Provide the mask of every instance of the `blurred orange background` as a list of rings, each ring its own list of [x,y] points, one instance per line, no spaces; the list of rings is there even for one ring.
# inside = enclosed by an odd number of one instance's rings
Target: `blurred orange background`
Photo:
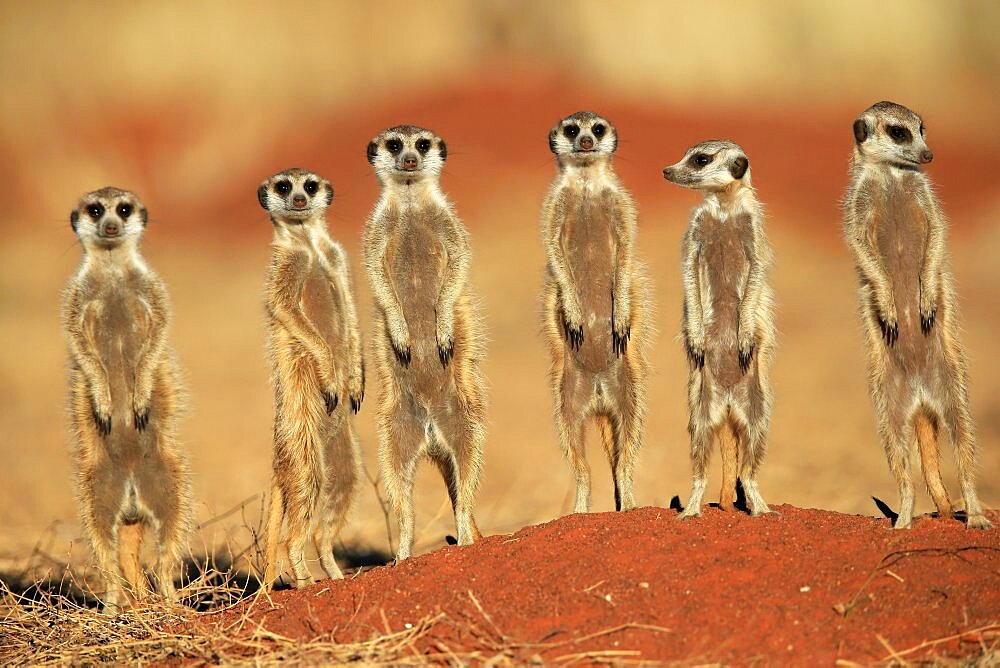
[[[359,230],[378,193],[363,151],[368,140],[386,126],[409,122],[431,128],[448,140],[449,156],[442,183],[473,235],[475,287],[483,299],[490,339],[491,422],[477,516],[484,531],[503,532],[565,513],[571,498],[571,479],[554,437],[538,302],[544,264],[536,227],[540,201],[555,172],[545,133],[559,118],[579,109],[597,110],[615,122],[621,138],[615,165],[640,208],[640,249],[656,282],[658,338],[653,358],[649,424],[636,482],[640,504],[665,504],[688,491],[684,355],[675,335],[680,321],[679,242],[697,194],[668,185],[660,172],[689,146],[709,137],[730,137],[747,149],[757,190],[768,208],[781,339],[774,372],[776,407],[761,489],[768,501],[875,515],[872,495],[898,503],[869,407],[851,258],[842,242],[838,202],[846,182],[853,117],[876,100],[891,99],[922,113],[936,159],[928,169],[952,222],[950,238],[972,372],[971,399],[981,446],[980,494],[989,507],[1000,505],[1000,360],[997,355],[1000,190],[994,174],[999,158],[1000,4],[992,2],[622,2],[486,2],[5,3],[0,36],[0,177],[5,195],[0,201],[0,557],[18,563],[41,537],[49,552],[74,561],[88,558],[76,517],[65,408],[66,352],[59,321],[60,290],[80,259],[67,217],[79,194],[108,184],[135,190],[151,212],[143,253],[168,284],[174,307],[172,336],[192,398],[181,432],[192,459],[198,519],[205,522],[265,489],[269,476],[272,405],[264,354],[262,283],[271,229],[254,193],[262,178],[294,164],[330,178],[337,192],[328,224],[350,253],[365,328],[370,321],[371,299],[358,252]],[[443,485],[430,466],[417,479],[418,549],[432,549],[454,530]],[[385,525],[374,489],[366,487],[344,541],[386,549]],[[210,525],[191,541],[196,552],[227,540],[245,545],[249,537],[239,512]],[[373,410],[381,392],[372,386],[358,421],[367,465],[376,474]],[[593,438],[594,510],[612,509],[610,473]],[[246,520],[256,523],[260,502],[247,503]],[[946,481],[958,497],[950,457]]]

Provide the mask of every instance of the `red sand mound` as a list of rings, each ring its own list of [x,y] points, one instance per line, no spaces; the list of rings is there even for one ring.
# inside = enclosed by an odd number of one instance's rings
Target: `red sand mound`
[[[569,516],[508,535],[489,537],[471,547],[447,547],[398,565],[378,568],[344,581],[324,581],[302,591],[280,591],[252,603],[251,624],[240,625],[248,634],[256,628],[295,638],[355,641],[403,629],[443,612],[445,617],[418,640],[413,649],[446,662],[449,652],[478,651],[484,659],[502,653],[515,660],[658,660],[832,664],[838,659],[867,663],[901,653],[908,659],[940,655],[973,654],[996,642],[1000,631],[1000,531],[974,532],[955,520],[919,519],[911,531],[891,531],[888,520],[779,506],[780,515],[755,518],[708,508],[702,518],[682,524],[672,509],[646,508],[620,514],[606,513]],[[243,616],[245,606],[214,619],[226,625]]]

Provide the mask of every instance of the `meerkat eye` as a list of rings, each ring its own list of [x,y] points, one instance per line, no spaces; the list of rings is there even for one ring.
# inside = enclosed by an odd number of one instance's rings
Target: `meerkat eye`
[[[702,153],[697,153],[689,159],[689,164],[697,168],[701,168],[711,163],[714,158],[714,156]]]
[[[910,131],[904,127],[896,125],[891,125],[887,127],[888,135],[897,143],[908,143],[912,138]]]
[[[580,129],[578,125],[572,124],[564,127],[563,132],[566,137],[570,139],[574,139],[579,133]]]
[[[290,192],[292,187],[290,181],[286,180],[281,180],[275,184],[274,188],[275,192],[282,196],[286,195]]]
[[[594,137],[600,138],[604,135],[606,130],[606,126],[602,124],[598,123],[592,127],[592,133],[596,136]]]
[[[92,218],[96,220],[103,214],[105,210],[103,206],[95,203],[87,206],[86,208],[88,215]]]
[[[415,145],[418,151],[423,154],[430,150],[431,144],[430,139],[422,138],[417,141]]]
[[[312,195],[316,194],[319,185],[318,182],[310,180],[304,184],[304,189],[307,194]]]
[[[390,139],[386,141],[386,146],[387,150],[394,155],[400,153],[403,147],[402,141],[398,139]]]
[[[117,208],[117,212],[119,216],[123,219],[127,219],[131,213],[133,209],[132,205],[125,203],[121,203]]]

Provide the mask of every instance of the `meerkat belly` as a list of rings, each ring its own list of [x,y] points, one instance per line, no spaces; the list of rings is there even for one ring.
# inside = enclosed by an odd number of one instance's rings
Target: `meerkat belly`
[[[409,331],[411,342],[411,364],[399,377],[414,391],[431,401],[443,388],[445,378],[438,354],[436,327],[439,296],[443,285],[444,271],[447,261],[446,252],[440,241],[439,225],[433,213],[419,212],[410,215],[405,226],[389,250],[389,271],[391,283],[398,300]],[[454,330],[456,338],[455,346],[463,345],[457,338],[461,328],[456,326]]]
[[[584,197],[571,210],[564,227],[563,244],[573,284],[577,289],[583,316],[584,341],[576,355],[577,361],[586,369],[597,372],[609,368],[615,360],[611,339],[613,301],[612,297],[615,273],[616,247],[612,231],[614,222],[609,220],[603,208],[590,198]]]
[[[921,330],[919,306],[920,286],[920,276],[925,258],[928,233],[927,223],[917,204],[908,179],[889,183],[885,189],[880,212],[876,213],[875,244],[888,277],[893,293],[897,313],[899,338],[895,344],[893,357],[906,371],[915,372],[925,366],[930,348]]]
[[[303,288],[301,300],[303,311],[307,317],[316,327],[320,335],[328,343],[336,361],[342,360],[347,353],[343,330],[341,297],[333,288],[327,276],[321,267],[315,265],[310,272]]]
[[[700,281],[706,333],[706,365],[722,386],[731,387],[737,384],[744,375],[739,365],[738,340],[739,307],[744,294],[749,265],[740,232],[733,224],[707,217],[703,221],[704,239]]]

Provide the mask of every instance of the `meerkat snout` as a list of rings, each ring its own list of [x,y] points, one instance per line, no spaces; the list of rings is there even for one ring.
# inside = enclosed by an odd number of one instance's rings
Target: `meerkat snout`
[[[669,181],[673,181],[674,172],[672,167],[665,167],[663,171],[664,178]]]
[[[106,237],[116,237],[120,234],[121,228],[117,221],[111,220],[104,220],[100,232],[101,236]]]
[[[586,150],[590,150],[594,147],[594,142],[593,138],[588,135],[580,138],[579,143],[581,149]]]
[[[934,156],[933,157],[933,152],[929,149],[924,149],[921,154],[921,163],[928,163],[932,161]]]
[[[419,166],[419,162],[418,157],[414,154],[408,154],[402,157],[402,169],[406,171],[413,171],[417,170]]]

